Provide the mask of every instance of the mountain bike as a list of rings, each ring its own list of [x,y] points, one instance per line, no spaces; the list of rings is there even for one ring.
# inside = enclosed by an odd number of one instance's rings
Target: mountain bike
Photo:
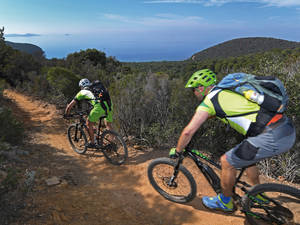
[[[110,130],[103,129],[103,121],[106,116],[103,116],[99,118],[97,129],[94,130],[95,140],[95,147],[91,149],[98,151],[102,151],[106,159],[111,163],[115,165],[120,165],[124,163],[128,156],[128,150],[126,144],[121,136],[117,132]],[[86,124],[86,120],[87,112],[78,112],[63,117],[67,119],[75,118],[77,121],[69,126],[67,131],[68,139],[70,143],[72,148],[75,152],[79,154],[83,154],[87,151],[88,147],[88,138],[89,134],[88,132],[88,128]]]
[[[300,190],[294,187],[282,184],[272,183],[267,183],[251,186],[247,182],[240,180],[246,168],[242,168],[238,173],[233,190],[233,198],[236,208],[246,215],[246,219],[251,225],[266,224],[300,224]],[[217,194],[221,193],[220,177],[216,173],[213,168],[221,170],[220,164],[212,160],[197,150],[187,146],[182,156],[176,160],[164,157],[153,160],[148,167],[148,179],[155,190],[166,199],[178,203],[187,203],[195,198],[197,191],[197,186],[194,178],[188,169],[182,163],[187,156],[193,160],[210,185]],[[261,201],[257,196],[263,196],[264,201]],[[243,195],[238,194],[236,189],[239,189]]]

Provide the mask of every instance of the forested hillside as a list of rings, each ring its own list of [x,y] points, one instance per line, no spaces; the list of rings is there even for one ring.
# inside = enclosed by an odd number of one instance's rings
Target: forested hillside
[[[56,104],[58,108],[63,109],[74,96],[78,90],[78,81],[85,76],[90,80],[101,79],[109,89],[114,105],[114,123],[118,130],[125,136],[133,136],[144,141],[155,148],[169,148],[175,145],[182,129],[190,119],[198,103],[191,92],[184,88],[186,82],[192,73],[200,69],[209,68],[216,72],[219,80],[226,74],[236,72],[243,72],[261,75],[274,75],[283,81],[290,97],[289,107],[287,113],[293,120],[300,133],[300,48],[277,49],[263,52],[268,47],[264,45],[262,52],[220,59],[190,60],[178,62],[121,63],[113,57],[107,57],[105,53],[94,49],[83,50],[70,54],[64,59],[53,59],[37,58],[16,50],[5,44],[3,35],[0,44],[0,67],[1,89],[9,86],[18,90]],[[194,145],[217,157],[240,141],[241,137],[233,131],[224,132],[225,126],[215,120],[211,120],[200,129],[193,141]],[[299,167],[293,167],[293,173],[287,167],[279,166],[285,160],[273,160],[274,167],[268,169],[267,173],[275,177],[279,175],[283,176],[288,180],[299,180]],[[294,165],[300,164],[298,150],[300,146],[299,136],[297,142],[292,151],[286,154],[285,158],[292,159]],[[15,144],[8,136],[4,136],[1,140]],[[21,131],[18,124],[14,123],[10,129],[17,129]],[[1,111],[2,117],[7,117],[8,111]],[[229,51],[239,46],[231,46]],[[7,125],[0,124],[1,129]]]
[[[10,46],[14,49],[30,54],[37,57],[40,57],[44,55],[44,51],[38,46],[32,44],[26,43],[16,43],[8,41],[5,42],[5,43]]]
[[[235,39],[221,43],[206,49],[193,55],[190,59],[193,60],[198,61],[210,59],[219,59],[231,57],[236,57],[250,54],[255,53],[260,53],[272,50],[273,49],[294,49],[300,47],[300,42],[296,42],[279,39],[272,38],[254,37],[249,38],[243,38]]]

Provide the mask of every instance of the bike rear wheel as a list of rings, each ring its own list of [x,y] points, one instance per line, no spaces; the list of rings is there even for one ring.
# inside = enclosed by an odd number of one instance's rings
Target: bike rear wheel
[[[87,135],[84,130],[79,125],[73,124],[69,126],[68,131],[68,139],[72,148],[75,152],[79,154],[83,154],[86,152],[87,148],[88,141],[87,139]]]
[[[109,130],[105,130],[101,135],[100,141],[100,145],[103,153],[107,160],[111,163],[115,165],[120,165],[124,163],[128,156],[128,152],[127,147],[122,137],[117,133],[113,131]]]
[[[281,184],[269,183],[254,186],[247,195],[243,197],[243,209],[246,216],[247,221],[252,225],[279,224],[286,224],[291,225],[300,224],[300,190],[296,188],[289,186]],[[256,197],[259,194],[265,194],[263,196],[266,201],[262,202],[258,201]]]
[[[148,178],[151,184],[157,192],[158,192],[165,198],[171,201],[178,203],[185,203],[193,200],[196,194],[197,189],[195,180],[191,174],[184,166],[180,165],[178,173],[174,180],[174,174],[176,162],[168,158],[159,158],[154,160],[149,164],[148,169]]]

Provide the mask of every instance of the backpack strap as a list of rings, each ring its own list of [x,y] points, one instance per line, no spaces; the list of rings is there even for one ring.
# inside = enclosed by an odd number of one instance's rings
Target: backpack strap
[[[249,137],[256,136],[261,133],[262,133],[268,123],[273,117],[275,113],[269,111],[260,106],[260,110],[234,115],[226,115],[226,114],[220,105],[218,98],[219,94],[223,89],[218,90],[214,89],[214,90],[218,92],[214,94],[210,99],[213,104],[216,114],[216,116],[223,119],[225,118],[226,119],[230,117],[237,117],[244,116],[252,114],[257,113],[256,122],[252,122],[247,132],[246,137]]]
[[[269,122],[274,116],[277,113],[271,112],[267,110],[262,107],[261,107],[256,118],[256,122],[253,122],[251,123],[246,135],[247,137],[251,137],[256,136],[262,133]]]
[[[111,111],[111,101],[109,100],[110,101],[106,101],[101,100],[99,101],[101,105],[101,106],[105,111],[106,117],[108,114],[108,110]],[[107,106],[106,106],[105,101],[107,104]],[[107,107],[108,106],[108,109]]]
[[[216,114],[216,116],[220,118],[224,118],[226,117],[226,113],[224,111],[221,107],[219,103],[218,97],[220,92],[222,91],[220,90],[221,91],[215,90],[218,91],[214,96],[210,99],[213,104]]]
[[[107,108],[104,102],[105,101],[102,101],[100,100],[101,107],[105,110],[105,115],[107,116],[108,115]]]
[[[215,112],[216,112],[216,116],[223,119],[223,118],[230,117],[237,117],[249,115],[256,113],[260,112],[259,111],[255,111],[244,113],[239,114],[235,115],[227,115],[224,111],[220,105],[218,98],[219,94],[222,90],[224,90],[225,89],[220,89],[220,91],[219,91],[210,99],[214,106]]]

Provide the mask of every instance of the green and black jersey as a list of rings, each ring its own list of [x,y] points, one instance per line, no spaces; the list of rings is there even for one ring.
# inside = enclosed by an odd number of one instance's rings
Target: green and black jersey
[[[96,100],[96,99],[93,93],[89,90],[82,90],[78,92],[74,99],[77,101],[84,100],[88,100],[91,104],[93,107],[93,108],[89,115],[89,120],[92,122],[97,122],[102,115],[106,115],[106,121],[111,122],[112,122],[112,116],[113,112],[112,105],[110,108],[105,100],[103,103],[106,108],[106,109],[103,108],[101,102],[100,104],[100,100]]]
[[[197,110],[208,112],[210,116],[216,116],[216,108],[215,110],[216,105],[213,104],[212,98],[218,94],[218,103],[226,115],[226,117],[224,118],[217,117],[225,123],[230,125],[234,129],[241,134],[246,135],[251,123],[255,123],[257,118],[258,112],[260,109],[259,105],[246,99],[246,98],[241,95],[236,93],[229,90],[216,89],[212,89],[210,93],[206,96],[202,103],[197,107]]]

